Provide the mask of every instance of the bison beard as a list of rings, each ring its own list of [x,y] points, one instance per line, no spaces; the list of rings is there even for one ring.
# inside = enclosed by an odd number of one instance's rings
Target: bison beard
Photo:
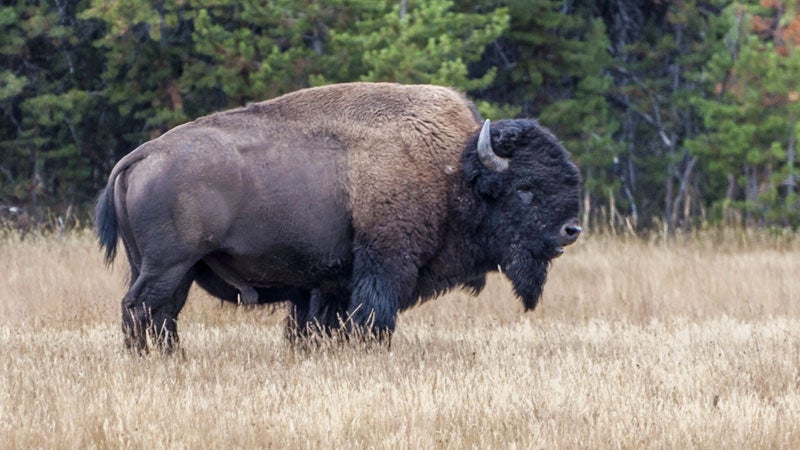
[[[541,296],[546,279],[549,266],[549,261],[534,257],[532,254],[525,252],[516,252],[502,267],[503,271],[512,282],[515,292],[521,299],[526,311],[533,310],[537,305]]]

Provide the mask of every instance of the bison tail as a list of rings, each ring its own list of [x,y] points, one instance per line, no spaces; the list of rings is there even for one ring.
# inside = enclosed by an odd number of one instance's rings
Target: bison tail
[[[118,162],[112,170],[109,176],[106,188],[100,194],[95,209],[95,229],[98,236],[101,249],[105,248],[105,260],[107,265],[111,264],[115,258],[117,251],[118,229],[119,227],[115,204],[115,187],[119,177],[128,169],[137,162],[145,158],[147,154],[143,149],[143,145],[124,157]]]
[[[118,226],[114,202],[114,194],[111,182],[101,193],[98,199],[95,210],[95,229],[98,236],[100,247],[105,249],[105,261],[107,265],[111,264],[115,258],[117,249],[118,233]]]

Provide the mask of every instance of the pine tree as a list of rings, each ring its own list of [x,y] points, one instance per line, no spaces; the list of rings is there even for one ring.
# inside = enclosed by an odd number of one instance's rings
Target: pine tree
[[[796,76],[800,68],[800,53],[796,49],[800,36],[794,29],[800,30],[800,19],[777,2],[753,2],[749,4],[734,4],[728,7],[722,19],[724,34],[717,51],[707,65],[709,76],[708,89],[714,93],[705,99],[695,99],[708,132],[691,142],[691,150],[706,163],[707,175],[716,200],[713,204],[717,213],[729,220],[737,220],[729,215],[733,211],[740,211],[743,222],[750,225],[775,224],[796,227],[800,224],[800,210],[795,172],[795,149],[798,136],[797,118],[800,113],[800,84]],[[786,14],[783,27],[771,28],[776,14]]]
[[[641,221],[645,226],[661,224],[669,231],[694,224],[692,218],[702,214],[701,193],[698,188],[697,157],[690,152],[686,142],[701,132],[692,98],[702,94],[703,67],[713,51],[707,40],[714,19],[719,12],[722,1],[712,0],[706,2],[690,1],[638,4],[631,10],[633,3],[620,4],[621,11],[604,12],[614,28],[611,38],[614,63],[612,67],[615,89],[611,96],[621,125],[617,136],[625,147],[619,158],[625,186],[630,188],[629,202],[637,207]]]
[[[3,118],[0,122],[0,203],[24,204],[32,207],[34,215],[39,206],[53,205],[57,201],[84,202],[93,176],[88,159],[95,155],[95,131],[98,118],[97,98],[92,95],[93,81],[90,75],[98,70],[99,59],[89,44],[94,28],[75,20],[75,2],[65,2],[56,6],[34,2],[18,2],[12,5],[0,7],[0,110]]]
[[[98,21],[106,26],[106,32],[95,42],[106,54],[103,97],[116,107],[118,132],[123,136],[124,144],[115,149],[115,160],[138,145],[183,122],[216,111],[271,97],[307,86],[316,55],[313,49],[318,45],[314,36],[325,29],[325,22],[335,21],[337,8],[322,6],[323,2],[304,2],[293,0],[260,1],[206,0],[147,2],[124,0],[113,2],[94,0],[81,15],[82,19]]]
[[[498,8],[482,14],[455,11],[452,0],[420,0],[405,2],[387,1],[365,2],[352,2],[350,6],[358,20],[349,28],[331,30],[323,68],[330,68],[311,78],[314,84],[359,80],[364,81],[388,81],[406,83],[435,84],[454,87],[463,91],[473,91],[487,87],[494,79],[495,69],[491,68],[479,76],[469,76],[469,64],[480,60],[486,46],[495,40],[507,28],[509,17],[506,8]],[[488,116],[504,112],[483,101],[478,108]]]

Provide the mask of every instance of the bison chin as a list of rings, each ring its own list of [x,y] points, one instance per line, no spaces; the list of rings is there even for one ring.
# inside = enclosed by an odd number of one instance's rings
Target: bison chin
[[[510,258],[507,262],[502,265],[503,271],[513,284],[515,292],[521,299],[526,311],[533,310],[537,305],[541,296],[543,287],[545,283],[549,266],[549,260],[544,260],[535,258],[529,253],[517,253]]]

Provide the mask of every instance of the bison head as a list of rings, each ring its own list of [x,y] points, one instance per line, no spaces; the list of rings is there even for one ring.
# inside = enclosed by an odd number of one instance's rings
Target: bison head
[[[569,154],[551,133],[533,120],[506,120],[491,124],[487,119],[477,138],[473,140],[465,156],[464,166],[468,182],[479,201],[480,214],[475,214],[476,226],[487,249],[487,259],[499,265],[512,282],[526,309],[533,309],[538,302],[546,278],[549,262],[564,253],[564,247],[575,242],[581,231],[578,220],[581,177],[578,168],[569,160]]]

